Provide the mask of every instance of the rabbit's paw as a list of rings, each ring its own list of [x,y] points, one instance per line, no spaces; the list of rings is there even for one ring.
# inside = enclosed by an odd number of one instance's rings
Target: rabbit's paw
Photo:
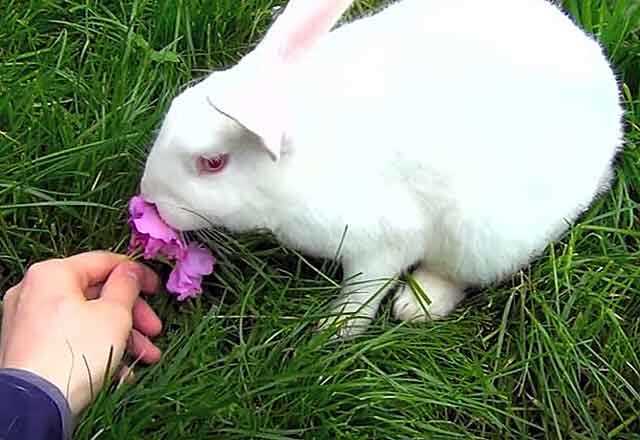
[[[422,292],[414,292],[409,284],[405,284],[399,288],[395,295],[393,302],[393,315],[397,320],[422,322],[428,319],[440,319],[452,312],[464,297],[464,289],[422,268],[418,268],[412,275],[413,279],[420,285]]]
[[[365,308],[361,307],[355,307],[352,305],[333,305],[331,308],[331,316],[321,320],[318,326],[321,331],[330,331],[335,332],[335,338],[348,339],[363,333],[367,329],[373,318]]]

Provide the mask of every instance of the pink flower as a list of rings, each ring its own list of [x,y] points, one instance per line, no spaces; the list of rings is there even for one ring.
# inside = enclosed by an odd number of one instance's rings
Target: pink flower
[[[167,285],[168,290],[178,294],[178,300],[182,301],[188,298],[198,296],[202,291],[201,286],[202,276],[212,274],[215,261],[213,256],[205,249],[194,243],[190,243],[186,250],[182,259],[178,260],[174,269],[171,273],[168,280]]]
[[[154,205],[147,202],[140,196],[135,196],[129,201],[130,224],[132,228],[132,234],[130,244],[130,250],[144,248],[144,259],[151,259],[156,258],[159,254],[171,258],[178,258],[186,247],[176,231],[167,225],[160,217]]]
[[[168,291],[177,295],[180,301],[197,296],[202,292],[201,284],[203,276],[211,274],[216,260],[208,250],[195,243],[185,244],[179,233],[164,222],[157,211],[156,207],[139,196],[135,196],[129,201],[130,224],[132,231],[130,246],[130,251],[142,248],[144,259],[152,259],[160,257],[176,262],[175,266],[169,277],[167,284]]]

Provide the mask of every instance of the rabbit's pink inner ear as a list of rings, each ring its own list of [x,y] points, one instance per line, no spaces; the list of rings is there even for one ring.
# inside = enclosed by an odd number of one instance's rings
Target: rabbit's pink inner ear
[[[344,13],[355,0],[290,0],[284,12],[269,31],[263,42],[266,50],[273,50],[275,44],[276,55],[281,61],[292,62],[307,51],[323,36],[330,31]]]

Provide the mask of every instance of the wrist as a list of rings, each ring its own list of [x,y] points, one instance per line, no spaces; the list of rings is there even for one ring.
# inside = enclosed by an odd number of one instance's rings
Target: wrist
[[[34,388],[40,390],[45,397],[57,408],[59,414],[62,427],[63,439],[70,439],[74,426],[74,416],[69,405],[68,401],[60,391],[60,388],[41,376],[28,370],[16,368],[5,368],[0,365],[0,376],[9,377],[11,381],[17,382],[18,384],[23,383],[25,387],[33,389]]]
[[[83,411],[89,403],[91,399],[91,385],[88,379],[85,383],[78,380],[79,374],[71,371],[57,371],[53,368],[40,368],[34,365],[29,365],[21,363],[14,363],[12,364],[0,365],[0,371],[12,372],[12,374],[21,374],[32,379],[37,385],[41,385],[46,390],[48,394],[56,396],[56,402],[63,400],[71,415],[75,417]]]

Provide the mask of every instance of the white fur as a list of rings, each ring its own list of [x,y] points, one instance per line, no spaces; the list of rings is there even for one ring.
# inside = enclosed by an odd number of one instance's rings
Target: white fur
[[[418,275],[432,274],[441,281],[430,283],[422,277],[432,310],[451,311],[464,288],[495,282],[521,267],[559,236],[610,182],[612,161],[622,140],[621,110],[616,79],[601,49],[554,6],[543,0],[401,0],[376,14],[345,25],[316,39],[296,61],[282,60],[260,47],[232,69],[214,74],[175,98],[150,154],[142,182],[142,195],[157,203],[161,214],[173,226],[186,230],[206,227],[209,221],[237,231],[266,226],[285,244],[317,257],[333,258],[348,227],[341,255],[346,278],[372,281],[348,286],[333,306],[342,313],[360,311],[361,318],[344,327],[343,334],[359,333],[374,316],[393,279],[419,261]],[[200,176],[194,171],[197,156],[230,152],[229,166],[218,175]],[[274,32],[266,40],[288,42],[292,34]],[[216,111],[208,101],[224,110],[226,105],[236,122]],[[318,4],[333,4],[344,9],[345,2],[312,0]],[[315,14],[307,0],[292,0],[290,4],[305,5]],[[416,314],[395,313],[400,318],[415,319]]]

